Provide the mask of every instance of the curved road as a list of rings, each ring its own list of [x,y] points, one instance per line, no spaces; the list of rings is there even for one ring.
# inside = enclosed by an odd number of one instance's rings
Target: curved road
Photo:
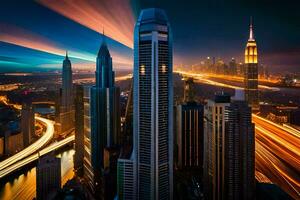
[[[54,122],[50,120],[41,117],[37,117],[36,115],[35,119],[46,126],[46,130],[43,136],[37,140],[37,141],[25,148],[25,149],[10,157],[1,162],[0,163],[0,172],[1,172],[6,168],[11,165],[12,165],[25,158],[39,150],[41,148],[49,142],[52,138],[54,134]]]
[[[300,199],[300,131],[287,126],[282,126],[277,124],[258,116],[253,114],[252,117],[254,124],[255,122],[256,136],[256,169],[262,173],[269,178],[272,182],[276,184],[286,192],[292,197],[296,199]]]
[[[35,153],[32,155],[28,157],[27,157],[20,161],[15,163],[4,169],[0,171],[0,178],[1,178],[18,169],[38,159],[40,155],[41,156],[47,154],[55,150],[60,148],[69,143],[74,141],[76,136],[72,135],[58,142],[53,143],[49,146],[39,151],[39,153]]]

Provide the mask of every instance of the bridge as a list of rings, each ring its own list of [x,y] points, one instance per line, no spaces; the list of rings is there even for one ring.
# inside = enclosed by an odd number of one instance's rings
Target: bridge
[[[23,150],[1,162],[0,163],[0,178],[2,178],[7,175],[34,161],[38,159],[39,155],[41,156],[58,149],[69,143],[73,142],[75,138],[74,135],[68,137],[58,142],[53,143],[48,146],[47,146],[51,141],[54,135],[54,122],[45,118],[40,117],[36,116],[36,120],[40,123],[46,126],[46,130],[42,137],[40,138],[35,142],[27,147]]]
[[[36,102],[32,102],[33,105],[45,104],[50,105],[55,105],[55,102],[53,101],[40,101]]]

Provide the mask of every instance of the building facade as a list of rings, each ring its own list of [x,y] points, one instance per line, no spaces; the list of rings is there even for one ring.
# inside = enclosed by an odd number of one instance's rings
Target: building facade
[[[136,193],[137,195],[136,178],[136,166],[134,160],[135,159],[124,159],[120,158],[122,159],[118,159],[117,174],[117,191],[118,199],[123,200],[132,200],[137,199]]]
[[[81,176],[83,172],[83,168],[84,148],[84,99],[84,86],[82,85],[75,85],[75,123],[75,146],[74,163],[74,167],[76,174],[77,175]]]
[[[251,19],[250,28],[250,32],[248,41],[245,50],[245,54],[244,75],[244,79],[245,95],[245,99],[252,108],[253,111],[258,111],[259,109],[259,104],[258,83],[258,55],[256,42],[254,37],[252,20]]]
[[[94,189],[94,183],[95,185],[94,178],[94,173],[91,161],[91,150],[92,152],[91,145],[91,119],[90,100],[91,96],[90,91],[91,91],[89,86],[87,86],[83,88],[83,96],[84,116],[84,127],[83,132],[84,136],[83,155],[83,173],[84,179],[87,185],[91,190],[93,193]]]
[[[114,156],[112,149],[119,146],[121,142],[120,127],[120,89],[114,85],[114,81],[115,75],[112,69],[112,60],[104,38],[97,56],[97,63],[95,75],[96,77],[96,85],[91,87],[89,92],[86,92],[86,96],[89,96],[89,105],[84,104],[85,116],[89,123],[89,124],[85,126],[85,137],[86,135],[85,144],[88,146],[89,152],[86,151],[86,155],[90,157],[86,160],[85,171],[87,180],[93,193],[102,198],[104,198],[106,194],[104,194],[106,185],[103,185],[110,180],[104,180],[106,175],[104,172],[107,171],[106,166],[114,166],[110,156]],[[107,163],[111,164],[113,165],[104,165]],[[89,108],[89,111],[85,110]]]
[[[216,95],[215,100],[209,100],[205,108],[205,127],[204,142],[206,151],[204,155],[204,193],[206,199],[220,200],[243,199],[255,199],[255,146],[254,125],[251,119],[251,108],[245,100],[244,102],[244,94],[236,93],[237,95],[235,99],[231,100],[230,96],[225,94]]]
[[[55,125],[58,135],[56,136],[64,135],[68,134],[74,127],[74,107],[73,88],[72,69],[71,62],[69,58],[67,53],[66,52],[66,56],[63,62],[62,75],[61,101],[59,107],[59,113],[58,117],[56,121],[56,127]]]
[[[203,106],[195,102],[188,102],[177,106],[176,123],[177,126],[176,131],[176,135],[177,155],[178,153],[177,160],[177,167],[180,169],[195,169],[201,173],[202,175],[203,161]]]
[[[225,155],[225,151],[223,143],[225,135],[225,108],[230,105],[230,96],[223,93],[221,93],[216,95],[214,100],[209,100],[205,107],[204,114],[204,147],[205,151],[204,156],[204,172],[203,176],[204,180],[204,190],[205,198],[208,199],[217,200],[222,199],[222,185],[224,176],[223,171],[223,156]]]
[[[248,200],[255,199],[255,133],[254,135],[255,126],[252,122],[251,115],[251,108],[247,104],[247,102],[238,100],[239,101],[233,101],[226,109],[225,136],[224,142],[225,152],[225,157],[223,158],[224,168],[224,178],[222,199],[231,200],[237,200],[241,199]]]
[[[61,104],[62,110],[66,112],[72,109],[73,101],[73,87],[72,70],[71,61],[70,61],[67,53],[66,52],[66,56],[63,62],[62,77],[62,100]]]
[[[137,167],[137,192],[138,199],[173,199],[173,95],[172,64],[172,38],[170,25],[164,11],[160,9],[146,9],[141,11],[140,15],[136,24],[134,34],[134,84],[133,113],[136,113],[133,118],[134,128],[134,146],[135,160]]]
[[[56,193],[61,187],[61,159],[53,156],[51,155],[47,155],[40,158],[39,158],[36,170],[36,189],[37,195],[36,193],[37,200],[48,200],[53,199]]]
[[[119,159],[118,164],[118,197],[121,199],[173,199],[173,91],[172,68],[172,37],[170,25],[164,11],[160,9],[153,8],[142,10],[135,26],[134,35],[134,64],[133,87],[133,151],[131,156],[128,160],[124,159]],[[124,195],[127,191],[125,186],[134,189],[134,196]]]

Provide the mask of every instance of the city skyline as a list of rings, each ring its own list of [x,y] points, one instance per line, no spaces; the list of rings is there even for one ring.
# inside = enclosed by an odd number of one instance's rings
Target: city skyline
[[[47,0],[41,1],[26,1],[18,2],[20,6],[14,7],[15,1],[4,2],[1,9],[5,9],[0,17],[1,31],[0,35],[1,47],[1,64],[1,72],[30,71],[38,70],[42,71],[58,69],[60,60],[64,54],[65,50],[69,50],[70,58],[72,59],[74,68],[93,69],[98,44],[100,43],[102,30],[106,29],[108,37],[108,44],[111,49],[115,64],[117,70],[128,69],[133,69],[133,30],[134,22],[140,9],[154,6],[164,8],[170,17],[171,24],[174,28],[174,65],[184,65],[188,67],[199,62],[207,56],[222,57],[226,62],[233,56],[239,61],[243,61],[243,55],[239,49],[243,49],[243,43],[247,37],[247,28],[250,16],[253,16],[256,27],[257,40],[260,45],[259,48],[263,53],[261,57],[261,63],[267,65],[276,71],[280,70],[291,71],[298,71],[297,67],[299,62],[299,45],[297,13],[293,11],[296,6],[292,6],[287,3],[282,5],[278,2],[272,2],[272,7],[268,7],[267,1],[261,2],[256,6],[242,2],[230,1],[226,3],[222,1],[202,2],[192,1],[187,5],[177,2],[177,6],[171,6],[167,0],[161,1],[149,1],[143,0],[123,1],[120,5],[118,0],[108,3],[97,3],[90,1],[83,3],[80,8],[76,8],[70,3],[59,4],[55,3],[50,4]],[[81,19],[72,14],[72,8],[81,13],[89,10],[89,15]],[[16,10],[18,14],[14,16],[7,12],[10,8]],[[113,17],[113,12],[118,12],[120,17]],[[180,9],[189,11],[190,15],[180,11]],[[25,12],[32,10],[39,12]],[[22,18],[30,20],[25,22]]]
[[[289,17],[299,15],[291,12],[295,8],[285,5],[280,7],[281,13],[269,13],[279,8],[277,2],[273,2],[272,8],[266,10],[268,4],[263,0],[259,2],[243,2],[216,0],[208,2],[193,1],[183,3],[164,0],[71,0],[24,0],[15,9],[16,15],[12,16],[6,10],[0,17],[0,60],[0,200],[36,199],[129,200],[179,200],[192,199],[207,200],[300,199],[300,75],[295,66],[292,71],[287,66],[276,71],[276,62],[300,64],[296,54],[289,53],[291,60],[285,61],[286,45],[291,49],[297,49],[298,38],[294,38],[297,31],[297,23]],[[281,29],[277,32],[268,27],[279,23],[294,30]],[[276,57],[268,65],[263,61],[271,55]],[[282,36],[290,37],[288,43],[276,40]],[[14,7],[17,0],[4,4]],[[276,56],[276,47],[283,51]],[[203,52],[211,54],[202,57]],[[270,30],[274,32],[266,38]]]

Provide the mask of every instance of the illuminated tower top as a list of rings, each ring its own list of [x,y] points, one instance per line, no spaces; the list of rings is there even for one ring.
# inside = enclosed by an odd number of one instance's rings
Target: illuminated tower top
[[[257,47],[256,42],[254,37],[253,26],[252,19],[251,17],[250,24],[250,28],[249,37],[245,51],[245,64],[252,63],[256,64],[258,62],[257,55],[258,57],[257,51]]]
[[[105,39],[104,30],[103,32],[103,40],[97,56],[96,75],[96,87],[101,88],[107,88],[114,87],[114,72],[112,69],[112,59],[107,46]]]

